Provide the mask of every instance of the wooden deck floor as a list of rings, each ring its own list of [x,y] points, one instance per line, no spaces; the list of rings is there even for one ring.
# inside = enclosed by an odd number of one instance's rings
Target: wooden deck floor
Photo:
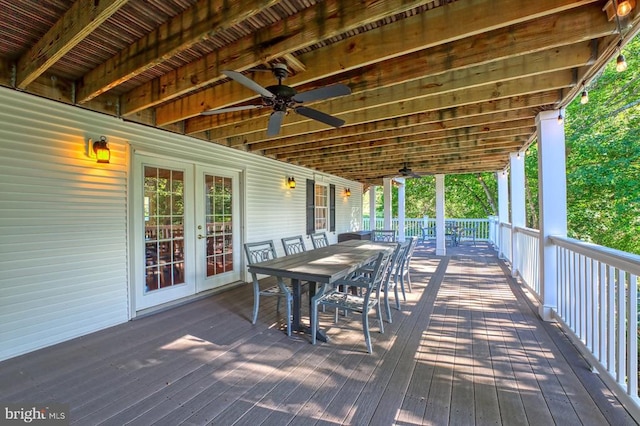
[[[519,425],[636,424],[553,324],[541,323],[521,289],[511,281],[503,266],[486,246],[456,248],[446,257],[435,257],[431,248],[423,245],[417,251],[412,264],[413,291],[381,335],[376,322],[372,321],[373,356],[366,353],[360,327],[355,317],[343,318],[335,325],[329,312],[320,319],[332,342],[312,347],[307,336],[286,337],[273,306],[263,302],[258,325],[250,325],[252,294],[248,285],[116,327],[0,363],[0,402],[57,402],[71,405],[71,424],[252,425],[395,425]]]

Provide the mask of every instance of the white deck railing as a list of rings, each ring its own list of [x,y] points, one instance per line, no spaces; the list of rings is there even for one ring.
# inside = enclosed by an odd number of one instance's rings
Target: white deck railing
[[[540,301],[539,262],[539,231],[531,228],[526,228],[514,227],[513,230],[516,241],[517,249],[517,253],[512,262],[512,269],[516,270],[520,279],[523,283],[534,295]]]
[[[640,420],[640,397],[638,393],[638,341],[640,337],[638,326],[638,290],[640,271],[640,256],[568,238],[549,237],[556,248],[557,264],[557,306],[553,311],[553,315],[593,367],[599,371],[603,380],[611,388],[636,420]],[[494,220],[490,223],[492,233],[490,240],[504,257],[511,260],[512,268],[525,286],[541,301],[540,272],[540,232],[534,229],[514,227]],[[505,237],[512,234],[516,242],[515,258],[511,259],[511,241]]]
[[[446,222],[455,224],[460,229],[469,230],[462,234],[462,240],[469,240],[472,238],[470,229],[475,229],[475,237],[476,241],[490,241],[489,224],[489,219],[483,218],[464,219],[460,218],[447,218]],[[426,218],[405,218],[405,237],[411,237],[416,236],[422,238],[422,228],[435,229],[435,218],[424,217]],[[376,218],[375,229],[384,229],[384,220],[381,218]],[[391,224],[393,230],[399,230],[399,223],[397,218],[393,218]],[[369,218],[363,218],[363,230],[369,230]]]
[[[640,401],[638,393],[638,280],[640,274],[640,256],[568,238],[550,237],[551,241],[556,245],[558,270],[557,279],[557,305],[555,315],[577,344],[582,347],[588,360],[597,368],[609,386],[613,388],[617,387],[635,404],[634,417],[640,418]]]

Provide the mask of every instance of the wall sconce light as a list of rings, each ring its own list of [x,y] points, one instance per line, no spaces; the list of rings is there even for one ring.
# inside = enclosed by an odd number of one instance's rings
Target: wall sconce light
[[[287,184],[290,189],[294,189],[296,186],[295,178],[292,176],[287,178]]]
[[[110,150],[105,136],[101,136],[99,140],[94,142],[89,138],[88,145],[88,154],[91,158],[95,158],[97,163],[110,163]]]
[[[351,196],[351,192],[349,188],[345,188],[344,192],[346,197],[350,197]]]
[[[635,6],[635,0],[621,0],[623,1],[619,1],[617,6],[616,11],[617,16],[622,17],[628,15]]]

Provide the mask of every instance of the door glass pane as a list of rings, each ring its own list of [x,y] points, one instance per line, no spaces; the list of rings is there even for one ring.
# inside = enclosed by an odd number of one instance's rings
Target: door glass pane
[[[145,293],[180,284],[185,283],[184,269],[184,176],[182,171],[145,166],[144,171],[144,195],[145,245],[146,260],[145,277]]]
[[[317,184],[315,187],[315,230],[319,231],[328,230],[328,189],[326,186]]]
[[[207,249],[206,254],[206,270],[207,277],[231,271],[233,270],[233,256],[232,235],[233,231],[232,220],[232,179],[227,177],[205,175],[205,200],[204,204],[206,208],[205,216],[207,233],[206,240]]]

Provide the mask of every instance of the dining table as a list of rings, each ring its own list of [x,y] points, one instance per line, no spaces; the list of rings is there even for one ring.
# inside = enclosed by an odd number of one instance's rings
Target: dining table
[[[348,240],[339,243],[316,249],[290,255],[248,265],[249,272],[254,273],[291,279],[293,294],[293,316],[291,324],[292,331],[310,333],[310,327],[302,324],[301,319],[301,282],[309,282],[310,299],[315,293],[317,285],[330,285],[336,281],[345,277],[367,264],[375,260],[380,252],[393,250],[397,244],[392,243],[365,241],[367,240]],[[322,332],[318,330],[317,339],[326,342],[328,337]]]

